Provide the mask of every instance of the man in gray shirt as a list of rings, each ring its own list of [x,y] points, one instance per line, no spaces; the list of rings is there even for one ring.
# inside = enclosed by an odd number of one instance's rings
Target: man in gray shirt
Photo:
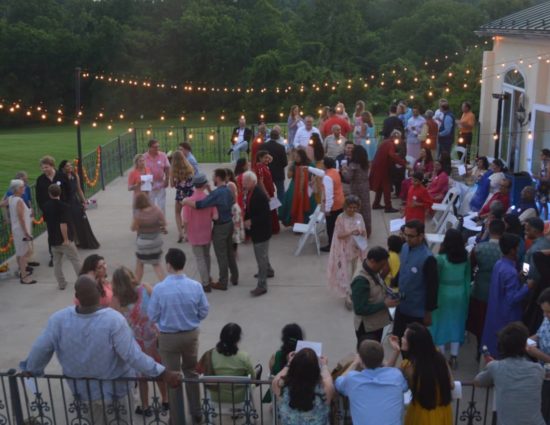
[[[474,383],[478,386],[490,387],[494,385],[495,391],[497,418],[498,425],[545,425],[541,410],[541,391],[544,378],[544,371],[540,364],[533,362],[527,358],[526,349],[528,334],[527,328],[520,322],[513,322],[504,327],[498,334],[498,347],[501,359],[489,362],[486,368],[476,376]]]

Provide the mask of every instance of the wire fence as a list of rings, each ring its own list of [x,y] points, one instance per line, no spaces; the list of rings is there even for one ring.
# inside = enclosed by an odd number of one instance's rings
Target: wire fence
[[[0,425],[56,425],[60,424],[81,425],[106,424],[119,425],[139,424],[148,425],[184,425],[193,423],[194,416],[202,415],[202,423],[207,425],[238,424],[250,425],[279,424],[278,400],[271,392],[271,381],[244,377],[203,377],[196,379],[184,379],[182,385],[169,391],[173,392],[171,399],[176,405],[167,405],[157,381],[153,379],[139,378],[104,380],[81,378],[76,379],[58,375],[26,378],[13,370],[0,374]],[[496,424],[496,416],[492,407],[492,389],[478,389],[470,383],[462,383],[462,395],[453,401],[454,425]],[[348,398],[339,396],[331,403],[328,423],[335,425],[352,425]],[[192,411],[183,394],[191,385],[199,388],[199,410]],[[147,402],[148,409],[144,409],[140,397],[145,387],[148,391]],[[136,413],[136,406],[141,407],[141,413]]]

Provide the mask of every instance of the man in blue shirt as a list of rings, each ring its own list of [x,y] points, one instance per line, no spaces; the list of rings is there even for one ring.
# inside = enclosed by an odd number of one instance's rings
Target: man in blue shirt
[[[438,139],[438,158],[442,151],[443,152],[451,153],[452,145],[454,141],[455,125],[455,119],[449,108],[449,103],[442,103],[440,107],[443,115],[441,124],[439,128]]]
[[[170,386],[178,386],[182,383],[180,373],[170,371],[143,352],[137,343],[125,318],[115,310],[101,307],[99,290],[96,282],[88,276],[82,274],[75,283],[75,295],[79,302],[79,306],[70,306],[56,312],[49,318],[46,328],[33,345],[27,359],[19,364],[25,375],[41,376],[55,351],[65,377],[73,378],[68,383],[74,396],[79,398],[90,406],[82,411],[86,416],[85,423],[93,423],[88,415],[92,415],[94,424],[99,424],[115,422],[115,411],[124,416],[119,419],[128,423],[130,418],[125,416],[132,412],[127,404],[123,409],[116,409],[112,407],[115,400],[122,404],[129,403],[131,385],[124,381],[110,381],[122,378],[132,378],[138,375],[163,378]],[[79,378],[95,378],[94,380]]]
[[[393,367],[383,367],[384,351],[382,346],[379,342],[372,340],[364,340],[359,346],[358,355],[342,375],[336,379],[335,384],[336,390],[343,395],[349,397],[352,420],[355,425],[401,425],[404,411],[404,399],[403,395],[408,389],[408,384],[401,371]],[[357,369],[363,369],[360,373]]]
[[[215,282],[211,284],[212,289],[227,290],[228,284],[228,269],[231,275],[231,282],[234,286],[238,284],[239,273],[235,257],[235,253],[233,247],[233,232],[234,228],[232,218],[232,207],[235,201],[233,195],[226,184],[227,175],[225,169],[218,168],[214,172],[214,182],[216,189],[210,193],[207,197],[199,201],[194,201],[188,198],[183,200],[181,204],[194,208],[200,209],[214,206],[217,208],[219,218],[214,223],[212,231],[212,241],[218,264],[219,270],[219,282]]]
[[[159,340],[159,350],[163,363],[168,370],[177,371],[182,370],[185,378],[199,378],[196,370],[198,353],[199,323],[207,317],[209,309],[209,304],[200,283],[189,278],[183,273],[186,259],[184,252],[180,249],[170,248],[165,257],[166,264],[169,275],[154,287],[148,307],[148,316],[151,321],[157,323],[160,331]],[[200,423],[201,417],[199,383],[188,383],[186,387],[187,398],[191,414],[195,423]],[[183,418],[178,418],[177,403],[177,398],[182,396],[176,391],[169,391],[172,425],[183,423]]]
[[[530,289],[534,288],[534,282],[529,279],[527,284],[522,283],[516,267],[517,256],[520,239],[516,234],[505,233],[499,241],[499,246],[502,253],[502,257],[494,266],[491,279],[486,317],[481,344],[486,346],[493,357],[499,358],[500,354],[498,351],[497,340],[497,336],[498,332],[511,322],[521,321],[523,309],[523,300],[527,298]]]

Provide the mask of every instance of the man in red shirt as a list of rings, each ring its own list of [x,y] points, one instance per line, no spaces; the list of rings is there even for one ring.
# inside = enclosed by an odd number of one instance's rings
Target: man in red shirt
[[[332,127],[336,124],[340,126],[342,135],[346,137],[351,130],[351,126],[349,121],[336,114],[335,109],[331,107],[329,110],[329,118],[324,122],[322,130],[321,128],[323,138],[332,133]]]
[[[511,180],[507,179],[503,179],[500,183],[499,191],[497,192],[487,201],[479,212],[478,216],[482,219],[487,217],[490,212],[490,207],[492,203],[496,201],[500,201],[503,205],[504,211],[507,211],[510,205],[510,201],[509,192],[512,184]]]
[[[423,223],[425,222],[426,213],[431,207],[433,201],[426,188],[422,185],[423,173],[419,172],[415,172],[412,177],[412,184],[409,189],[404,213],[405,222],[408,222],[412,220],[417,220]]]

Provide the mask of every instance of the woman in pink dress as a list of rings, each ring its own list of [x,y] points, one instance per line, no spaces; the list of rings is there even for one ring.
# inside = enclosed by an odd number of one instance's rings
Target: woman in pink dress
[[[141,284],[137,281],[133,273],[126,267],[119,267],[113,274],[113,296],[112,307],[121,313],[126,319],[133,332],[136,341],[144,353],[148,355],[158,362],[161,363],[161,358],[157,348],[157,343],[159,331],[157,325],[149,319],[147,313],[148,305],[152,291],[152,287],[146,283]],[[149,406],[148,387],[148,382],[139,382],[141,405],[136,408],[136,413],[146,416],[152,416],[153,412]],[[162,402],[161,408],[167,411],[169,407],[166,383],[157,380]]]
[[[442,165],[440,161],[434,161],[434,169],[432,179],[427,187],[428,192],[434,201],[435,202],[440,203],[445,196],[449,188],[449,178],[448,174],[444,171]]]
[[[258,184],[264,191],[270,200],[275,197],[275,188],[270,170],[268,166],[272,159],[268,152],[263,150],[258,152],[257,157],[256,169],[255,172],[258,178]],[[276,208],[272,210],[272,234],[278,234],[280,230],[279,220],[277,210]]]
[[[344,205],[344,212],[338,216],[335,225],[335,230],[329,256],[327,273],[329,289],[338,296],[346,299],[346,307],[351,310],[350,284],[358,263],[360,264],[366,257],[367,252],[366,239],[366,229],[362,215],[358,212],[362,203],[356,195],[349,195],[346,199]],[[361,240],[359,245],[357,239]],[[365,245],[360,246],[361,242]]]

